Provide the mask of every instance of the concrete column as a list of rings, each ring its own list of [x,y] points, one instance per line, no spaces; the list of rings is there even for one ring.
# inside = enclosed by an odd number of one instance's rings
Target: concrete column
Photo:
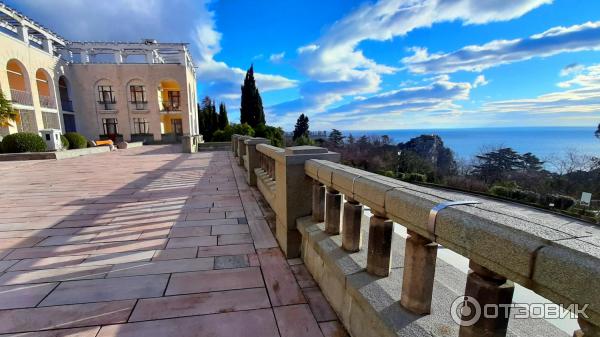
[[[252,138],[248,136],[239,136],[237,139],[238,144],[237,147],[238,159],[238,163],[240,166],[244,166],[244,157],[246,154],[246,147],[244,141],[247,139]]]
[[[391,249],[393,229],[393,222],[385,217],[384,215],[374,212],[373,216],[370,218],[367,263],[367,272],[373,275],[385,277],[389,275],[391,263]]]
[[[81,63],[86,64],[90,63],[90,54],[88,50],[82,50],[80,54]]]
[[[401,296],[401,304],[413,313],[421,315],[430,313],[436,263],[437,251],[437,245],[428,239],[410,230],[409,229],[405,249],[403,281]]]
[[[329,152],[327,149],[313,146],[299,146],[286,148],[282,156],[277,158],[275,163],[276,189],[275,207],[276,219],[276,237],[281,247],[287,258],[292,258],[299,257],[301,242],[301,236],[296,227],[296,220],[301,217],[309,216],[312,212],[312,179],[305,174],[304,164],[308,159],[319,159],[328,160],[339,163],[340,157],[339,153]]]
[[[53,46],[53,42],[52,40],[48,38],[44,38],[42,44],[43,50],[51,54],[52,54],[54,50]]]
[[[470,325],[465,324],[461,325],[459,332],[459,337],[502,337],[506,336],[510,307],[514,290],[514,284],[506,278],[487,269],[471,261],[469,265],[471,270],[468,274],[465,295],[474,299],[482,312],[487,305],[493,305],[498,308],[496,318],[487,318],[482,314],[480,318]],[[464,323],[472,319],[473,310],[471,310],[471,315],[463,315],[462,319]]]
[[[270,140],[263,138],[251,138],[244,141],[246,148],[247,157],[248,163],[247,162],[248,169],[246,178],[248,185],[252,186],[256,186],[257,182],[257,178],[254,169],[260,167],[259,154],[256,149],[256,144],[270,144]]]
[[[122,64],[123,62],[123,56],[121,51],[119,50],[114,52],[115,63],[118,64]]]
[[[348,202],[344,203],[343,214],[343,227],[342,248],[347,251],[352,252],[358,252],[361,248],[362,241],[361,222],[363,214],[363,205],[350,198],[346,198]]]
[[[581,329],[576,331],[575,332],[573,336],[576,337],[600,337],[600,327],[591,323],[580,317],[579,319],[578,317],[578,322]]]
[[[341,230],[341,213],[342,195],[336,190],[332,188],[328,187],[326,190],[325,205],[325,232],[330,235],[336,235],[340,234]]]
[[[234,135],[232,135],[231,141],[231,145],[234,156],[235,157],[237,157],[237,144],[238,146],[237,138],[240,136],[236,134]]]
[[[147,51],[145,55],[146,61],[149,64],[153,64],[154,62],[154,55],[153,51]]]
[[[27,44],[29,44],[29,27],[23,24],[19,24],[21,25],[17,26],[17,34],[20,40],[26,43]]]
[[[323,222],[325,217],[325,186],[317,181],[313,179],[312,188],[312,217],[313,221],[319,222]]]
[[[183,136],[182,137],[182,152],[185,153],[193,153],[197,152],[197,149],[196,136],[185,135]]]

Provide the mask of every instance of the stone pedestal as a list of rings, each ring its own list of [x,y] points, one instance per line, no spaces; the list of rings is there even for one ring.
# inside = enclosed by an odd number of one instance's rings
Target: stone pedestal
[[[428,239],[414,232],[409,230],[409,235],[406,241],[404,265],[403,282],[401,296],[401,304],[407,309],[416,314],[422,315],[431,313],[431,304],[436,264],[437,250],[437,244],[433,243]]]
[[[325,217],[325,191],[326,189],[324,185],[313,179],[312,192],[312,217],[313,221],[318,222],[323,222]]]
[[[186,135],[182,136],[182,152],[185,153],[193,153],[197,152],[197,147],[196,136],[195,136]]]
[[[393,222],[382,215],[376,213],[370,218],[367,263],[367,272],[373,275],[385,277],[389,275],[391,263],[391,249],[393,229]]]
[[[325,202],[325,232],[330,235],[336,235],[340,234],[341,230],[341,211],[342,195],[336,190],[331,188],[327,188]]]
[[[361,247],[362,241],[361,222],[363,214],[363,205],[352,199],[348,199],[343,208],[343,227],[342,248],[349,252],[358,252]]]
[[[251,138],[245,140],[244,143],[246,147],[246,157],[248,161],[247,165],[246,178],[248,185],[252,186],[256,186],[257,178],[255,172],[255,168],[258,168],[260,165],[259,158],[259,154],[256,149],[257,144],[270,144],[270,140],[263,138]]]

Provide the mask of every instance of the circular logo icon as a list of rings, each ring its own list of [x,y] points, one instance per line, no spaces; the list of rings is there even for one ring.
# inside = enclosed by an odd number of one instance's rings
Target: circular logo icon
[[[481,317],[482,312],[481,307],[477,300],[475,298],[468,296],[462,296],[455,299],[451,307],[451,315],[453,320],[458,324],[462,326],[471,326],[477,322]]]

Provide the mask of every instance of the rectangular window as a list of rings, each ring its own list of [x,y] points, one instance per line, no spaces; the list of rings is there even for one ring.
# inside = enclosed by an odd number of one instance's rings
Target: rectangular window
[[[180,106],[180,91],[168,91],[168,98],[169,104],[172,110],[179,110]]]
[[[104,134],[110,136],[108,137],[112,136],[117,135],[118,131],[118,122],[116,118],[105,118],[101,120],[103,121],[103,124]]]
[[[114,93],[112,89],[112,86],[108,85],[100,85],[98,87],[99,101],[101,104],[113,103],[117,102],[115,100]]]
[[[149,132],[149,124],[145,118],[133,118],[134,129],[134,133],[137,134],[148,134]]]
[[[145,87],[142,85],[131,85],[130,87],[131,101],[133,103],[146,103],[146,94]]]

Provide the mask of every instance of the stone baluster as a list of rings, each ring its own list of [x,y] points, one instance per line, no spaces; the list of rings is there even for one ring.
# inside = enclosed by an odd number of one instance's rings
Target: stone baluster
[[[319,222],[323,222],[325,217],[325,186],[317,181],[318,180],[313,180],[312,185],[312,217],[313,221]]]
[[[578,321],[579,325],[581,329],[576,331],[575,332],[573,336],[576,337],[600,337],[600,327],[580,317],[579,316]]]
[[[384,215],[372,210],[373,216],[370,218],[369,231],[367,265],[367,272],[373,275],[385,277],[389,275],[391,263],[391,249],[393,230],[393,222]]]
[[[361,221],[363,214],[363,205],[351,198],[347,197],[347,201],[344,205],[343,212],[343,227],[342,248],[349,252],[357,252],[361,249],[362,241]]]
[[[237,147],[238,143],[237,138],[240,136],[236,134],[237,135],[232,135],[231,142],[231,148],[235,158],[236,156],[237,158]]]
[[[340,234],[341,230],[341,213],[342,195],[336,190],[332,188],[328,187],[326,190],[325,199],[325,232],[330,235],[336,235]]]
[[[241,136],[237,138],[238,143],[237,147],[238,157],[238,163],[240,166],[244,166],[244,157],[246,154],[246,147],[244,141],[247,139],[252,138],[248,136]]]
[[[413,231],[408,230],[408,237],[406,240],[404,266],[403,280],[401,296],[401,304],[407,309],[416,314],[422,315],[431,313],[431,304],[436,264],[437,250],[437,244]]]
[[[244,143],[246,147],[247,164],[248,168],[246,178],[248,185],[252,186],[256,186],[257,182],[257,178],[255,173],[255,169],[260,167],[260,162],[259,153],[256,149],[257,144],[270,144],[270,140],[263,138],[251,138],[245,140]]]
[[[480,318],[473,322],[465,323],[472,319],[476,308],[469,306],[471,313],[462,315],[463,324],[460,328],[459,333],[459,337],[501,337],[506,336],[510,306],[514,290],[514,284],[504,277],[489,270],[471,261],[469,265],[471,270],[468,275],[465,292],[465,296],[473,298],[482,313]],[[483,315],[483,311],[486,305],[494,305],[497,309],[497,316],[487,318]]]

